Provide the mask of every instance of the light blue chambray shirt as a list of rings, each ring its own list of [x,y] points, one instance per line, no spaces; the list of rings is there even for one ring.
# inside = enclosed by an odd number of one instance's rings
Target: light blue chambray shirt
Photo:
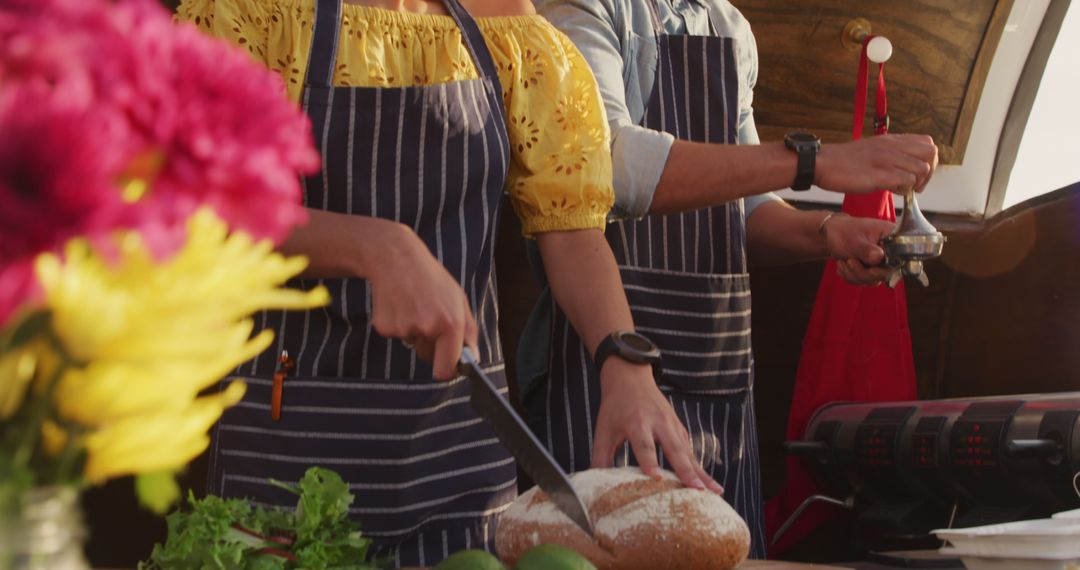
[[[647,2],[652,0],[534,0],[538,11],[572,40],[590,64],[599,85],[612,135],[612,153],[617,216],[641,217],[647,214],[674,140],[672,135],[639,126],[655,82],[657,57],[653,22]],[[713,35],[709,23],[710,15],[716,35],[733,38],[738,68],[738,99],[740,111],[738,138],[739,144],[758,144],[759,140],[753,115],[753,89],[757,79],[758,59],[755,40],[749,24],[740,12],[726,0],[656,0],[664,30],[667,34]],[[770,193],[746,198],[745,206],[746,217],[763,202],[780,198]]]

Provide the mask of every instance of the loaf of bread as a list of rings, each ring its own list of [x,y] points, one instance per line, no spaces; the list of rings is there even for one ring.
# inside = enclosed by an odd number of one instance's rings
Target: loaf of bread
[[[591,538],[548,500],[545,494],[535,487],[517,498],[502,516],[496,536],[496,548],[501,558],[511,566],[527,550],[539,544],[556,543],[574,549],[589,559],[601,570],[725,570],[739,565],[748,556],[750,537],[747,525],[722,497],[710,492],[684,487],[674,474],[666,472],[661,480],[654,480],[644,475],[637,467],[585,470],[571,476],[572,483],[588,509],[595,531]]]

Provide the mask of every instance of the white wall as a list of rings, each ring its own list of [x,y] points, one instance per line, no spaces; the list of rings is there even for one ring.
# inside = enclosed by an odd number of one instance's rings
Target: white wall
[[[1030,198],[1080,181],[1080,1],[1074,0],[1070,5],[1049,60],[1024,133],[1004,201],[1004,209]]]

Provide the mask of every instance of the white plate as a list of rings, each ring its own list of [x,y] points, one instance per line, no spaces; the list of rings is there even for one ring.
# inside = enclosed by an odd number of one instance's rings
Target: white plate
[[[938,537],[951,543],[953,548],[950,552],[960,555],[995,558],[1012,558],[1050,560],[1080,559],[1080,520],[1070,519],[1040,519],[1034,520],[959,529],[941,529],[933,531]]]
[[[962,562],[967,570],[1080,570],[1080,558],[1065,560],[1049,560],[1014,558],[995,558],[960,555]],[[953,549],[943,548],[942,553],[958,555]]]
[[[1051,516],[1054,519],[1080,520],[1080,509],[1076,509],[1074,510],[1066,511],[1057,513]]]

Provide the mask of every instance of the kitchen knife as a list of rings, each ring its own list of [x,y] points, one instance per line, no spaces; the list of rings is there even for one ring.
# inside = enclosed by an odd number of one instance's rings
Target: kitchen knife
[[[572,486],[566,474],[534,435],[484,372],[470,349],[466,347],[462,351],[459,363],[460,372],[469,377],[471,386],[471,403],[476,411],[493,429],[497,437],[515,458],[523,470],[546,494],[551,501],[575,523],[592,537],[593,529],[588,513],[581,499]]]

